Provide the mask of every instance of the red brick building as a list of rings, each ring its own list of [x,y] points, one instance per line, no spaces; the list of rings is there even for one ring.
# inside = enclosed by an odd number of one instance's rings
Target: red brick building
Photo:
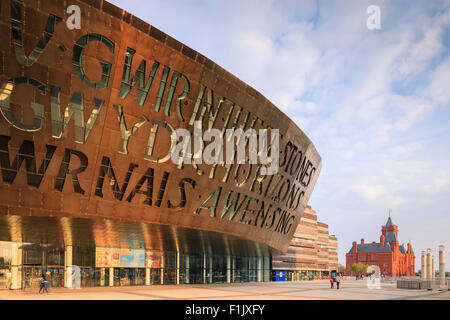
[[[346,272],[350,273],[351,264],[360,263],[367,265],[377,265],[380,269],[382,275],[395,277],[400,276],[413,276],[415,271],[415,257],[410,241],[405,248],[404,244],[399,245],[398,236],[398,226],[392,223],[390,215],[385,226],[382,226],[380,242],[365,243],[363,238],[359,245],[355,240],[352,244],[352,247],[346,255]]]

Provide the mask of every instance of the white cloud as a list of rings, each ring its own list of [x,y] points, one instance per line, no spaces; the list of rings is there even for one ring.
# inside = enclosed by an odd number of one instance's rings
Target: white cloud
[[[440,104],[448,104],[450,101],[450,91],[449,87],[450,81],[450,58],[448,58],[433,70],[430,75],[430,83],[426,93],[435,101]]]
[[[408,75],[414,73],[422,72],[428,65],[431,59],[440,54],[443,49],[443,46],[440,40],[442,29],[439,27],[424,25],[423,38],[417,42],[411,39],[407,42],[406,53],[396,61],[395,68],[402,76]],[[408,36],[410,38],[415,36],[409,31]]]
[[[415,152],[419,151],[424,145],[424,141],[422,140],[418,140],[420,141],[414,141],[399,145],[395,145],[397,146],[388,149],[386,153],[395,156],[406,156],[411,155]]]
[[[369,201],[380,201],[384,198],[385,192],[385,188],[381,185],[375,185],[359,184],[355,186],[355,190],[354,191],[366,200]]]

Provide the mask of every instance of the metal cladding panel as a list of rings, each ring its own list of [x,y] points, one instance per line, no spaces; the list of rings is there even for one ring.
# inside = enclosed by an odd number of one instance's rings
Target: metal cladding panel
[[[65,1],[1,1],[0,40],[0,155],[1,159],[0,210],[2,229],[22,228],[20,235],[26,239],[36,218],[36,226],[42,226],[33,238],[55,238],[67,242],[93,239],[95,243],[107,229],[107,221],[123,232],[130,232],[139,239],[144,237],[143,229],[149,228],[151,235],[160,232],[170,244],[182,239],[167,230],[190,234],[180,246],[188,246],[204,235],[211,247],[226,247],[221,237],[252,243],[254,247],[263,246],[286,251],[320,173],[321,158],[309,138],[282,112],[258,92],[202,55],[154,27],[105,1],[73,1],[69,4],[80,7],[80,29],[72,28],[74,21],[66,11]],[[279,171],[272,175],[261,176],[261,164],[217,165],[189,163],[178,166],[171,161],[169,152],[174,145],[170,137],[174,130],[182,128],[193,134],[195,121],[199,121],[204,129],[251,128],[256,130],[270,128],[270,137],[279,129],[279,150],[272,159],[274,164],[279,157]],[[61,221],[66,221],[75,232],[62,232]],[[9,240],[17,231],[0,233],[1,240]],[[116,241],[108,236],[98,242]],[[144,223],[146,227],[138,228],[139,223]],[[11,219],[21,220],[11,224]]]

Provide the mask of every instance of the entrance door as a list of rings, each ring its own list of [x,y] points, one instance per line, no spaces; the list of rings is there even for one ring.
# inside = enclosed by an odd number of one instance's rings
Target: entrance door
[[[190,255],[189,256],[189,279],[191,284],[199,284],[203,283],[203,259],[201,255],[198,255],[192,254]]]
[[[114,281],[114,286],[120,286],[121,284],[121,269],[119,268],[114,268],[114,275],[113,273]]]
[[[50,281],[51,287],[64,287],[64,268],[62,267],[57,267],[51,266],[53,267],[48,267],[48,272],[49,270],[51,274]]]
[[[39,288],[40,284],[40,279],[43,273],[50,271],[50,287],[59,287],[63,286],[64,272],[64,250],[53,245],[43,244],[24,244],[22,248],[22,261],[23,265],[22,272],[22,288]]]
[[[143,268],[140,268],[136,269],[136,279],[135,284],[138,285],[145,285],[145,269]]]
[[[94,285],[94,270],[88,267],[80,267],[81,285],[83,287],[95,286]]]
[[[94,281],[94,286],[109,286],[109,268],[95,268]]]
[[[40,284],[40,279],[42,275],[42,266],[31,266],[27,265],[29,266],[23,266],[22,271],[23,269],[23,288],[39,288]]]
[[[121,268],[120,271],[120,285],[122,286],[126,286],[135,285],[136,273],[135,269],[133,268]]]

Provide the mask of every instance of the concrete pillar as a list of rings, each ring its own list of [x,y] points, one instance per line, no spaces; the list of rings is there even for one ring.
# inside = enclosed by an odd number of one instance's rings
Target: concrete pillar
[[[151,271],[150,267],[147,266],[145,269],[145,285],[150,285],[151,283],[151,279],[150,274],[151,276]]]
[[[272,259],[268,256],[264,256],[266,257],[263,257],[263,281],[270,281],[270,259]],[[301,278],[301,270],[300,272],[300,280]]]
[[[211,255],[209,256],[208,273],[208,283],[213,283],[213,260]]]
[[[66,245],[65,248],[65,264],[64,283],[64,287],[68,288],[72,288],[74,279],[72,277],[73,271],[72,269],[73,249],[71,245]]]
[[[188,284],[190,283],[190,264],[189,255],[185,255],[185,283]]]
[[[423,251],[421,253],[421,277],[423,281],[427,280],[427,270],[426,253],[427,252]]]
[[[164,252],[161,256],[161,268],[160,270],[161,274],[160,279],[161,277],[160,282],[162,284],[164,284],[164,264],[165,266]]]
[[[111,267],[109,269],[109,286],[113,287],[114,285],[114,269],[115,268]]]
[[[177,251],[176,256],[176,283],[177,285],[180,284],[180,255],[179,251]]]
[[[151,259],[152,255],[152,252],[146,250],[145,253],[145,285],[151,285],[151,264],[153,260]]]
[[[257,258],[257,282],[261,282],[263,281],[262,278],[263,261],[263,257],[259,256]]]
[[[207,270],[206,265],[206,254],[204,254],[203,257],[203,283],[206,284],[206,268]]]
[[[105,268],[100,268],[100,286],[105,286]]]
[[[439,247],[439,283],[441,286],[445,286],[446,285],[445,280],[445,246],[441,245]]]
[[[232,257],[232,282],[235,282],[235,275],[236,265],[236,261],[235,257]]]
[[[23,257],[22,244],[20,243],[14,242],[12,243],[11,252],[11,289],[21,289],[22,287],[22,255]]]
[[[231,256],[229,255],[227,255],[227,268],[226,281],[227,283],[231,283]]]

